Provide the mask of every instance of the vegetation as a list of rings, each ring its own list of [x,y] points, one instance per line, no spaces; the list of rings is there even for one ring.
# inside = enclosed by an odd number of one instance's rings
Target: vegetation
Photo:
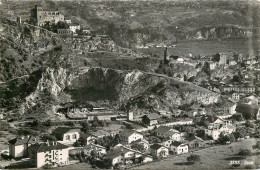
[[[238,154],[238,155],[243,156],[246,158],[246,157],[251,155],[251,151],[247,149],[241,149]]]
[[[185,159],[189,162],[196,162],[201,160],[200,156],[199,155],[191,154],[190,156]]]

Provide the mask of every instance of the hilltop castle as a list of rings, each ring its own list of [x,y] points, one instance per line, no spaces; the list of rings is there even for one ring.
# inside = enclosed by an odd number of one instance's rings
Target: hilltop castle
[[[64,21],[64,15],[60,14],[59,10],[57,9],[44,9],[42,5],[40,5],[36,4],[34,9],[31,10],[31,19],[32,23],[33,23],[38,26],[43,26],[45,22],[49,22],[48,21],[55,24],[60,21]]]

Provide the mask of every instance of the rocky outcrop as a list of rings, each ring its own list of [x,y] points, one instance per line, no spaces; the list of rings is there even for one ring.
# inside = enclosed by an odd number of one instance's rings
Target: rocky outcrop
[[[85,104],[90,104],[96,107],[106,107],[115,109],[132,110],[137,110],[137,112],[149,112],[155,109],[160,109],[171,110],[179,106],[196,102],[206,105],[218,102],[220,95],[187,82],[182,82],[172,78],[162,77],[136,70],[128,72],[110,69],[96,68],[88,69],[88,70],[77,77],[72,81],[66,92],[72,96],[72,99],[78,103]]]
[[[43,111],[47,113],[55,113],[57,109],[59,104],[63,99],[58,98],[63,91],[66,86],[69,86],[71,81],[73,77],[66,69],[62,68],[53,69],[51,68],[46,68],[42,74],[40,79],[34,92],[29,95],[25,98],[23,103],[21,105],[19,110],[20,114],[23,114],[29,111],[31,111],[32,108],[37,107],[42,109],[43,107]]]

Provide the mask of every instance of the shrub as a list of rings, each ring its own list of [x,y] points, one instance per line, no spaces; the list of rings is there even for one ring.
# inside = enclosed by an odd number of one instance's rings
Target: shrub
[[[246,158],[247,156],[251,155],[251,151],[247,149],[241,149],[238,154],[238,155],[243,156]]]
[[[200,161],[201,160],[199,155],[191,154],[193,155],[191,155],[185,159],[189,162],[193,162]]]

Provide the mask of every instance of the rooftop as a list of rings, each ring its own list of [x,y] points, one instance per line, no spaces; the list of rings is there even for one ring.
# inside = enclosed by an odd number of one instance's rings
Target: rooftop
[[[62,140],[63,139],[63,135],[66,133],[80,132],[79,133],[82,131],[79,129],[64,127],[59,127],[55,129],[52,131],[52,133],[58,140]]]
[[[153,113],[151,114],[144,115],[146,116],[151,120],[156,120],[160,118],[158,114]]]
[[[133,134],[136,133],[142,134],[141,133],[133,130],[127,129],[124,130],[119,133],[119,135],[124,137],[128,137]]]
[[[45,143],[40,143],[42,144],[37,143],[30,146],[30,149],[33,151],[38,152],[36,153],[50,151],[55,150],[59,150],[66,149],[69,147],[65,145],[58,142],[47,142]]]
[[[152,149],[157,150],[162,147],[165,147],[159,144],[154,144],[149,147]]]
[[[171,130],[171,128],[166,126],[161,126],[156,129],[154,131],[157,133],[163,134]]]
[[[183,143],[176,141],[175,141],[170,144],[177,147],[181,145]]]

